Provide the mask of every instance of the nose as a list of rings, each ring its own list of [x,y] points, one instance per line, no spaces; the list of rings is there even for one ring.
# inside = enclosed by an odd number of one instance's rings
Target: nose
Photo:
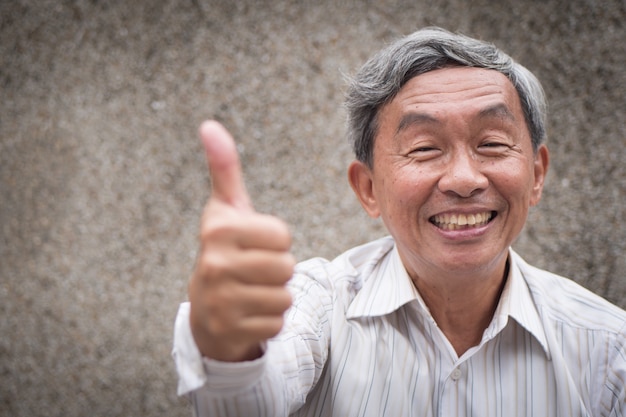
[[[453,193],[461,197],[470,197],[479,191],[487,188],[489,180],[481,170],[481,161],[466,152],[457,152],[451,158],[446,165],[443,175],[439,178],[438,186],[439,190],[444,193]]]

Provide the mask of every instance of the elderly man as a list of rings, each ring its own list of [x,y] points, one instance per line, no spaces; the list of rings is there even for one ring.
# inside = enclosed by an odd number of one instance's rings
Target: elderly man
[[[180,379],[178,393],[190,395],[197,416],[562,416],[621,416],[626,414],[626,313],[570,281],[526,264],[510,247],[526,221],[528,210],[540,200],[549,158],[545,144],[545,101],[540,84],[531,73],[490,44],[430,27],[397,41],[373,57],[357,74],[348,90],[349,132],[357,159],[347,168],[350,184],[368,215],[381,218],[391,236],[352,249],[333,260],[314,259],[294,265],[288,228],[279,219],[255,213],[244,187],[234,141],[217,122],[205,122],[200,129],[212,176],[213,191],[201,222],[201,251],[189,287],[189,302],[181,305],[175,326],[174,355]]]

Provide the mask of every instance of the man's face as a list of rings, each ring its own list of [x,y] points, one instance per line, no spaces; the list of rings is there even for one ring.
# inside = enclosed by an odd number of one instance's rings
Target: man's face
[[[548,162],[547,149],[543,146],[534,153],[517,92],[506,76],[492,70],[463,67],[450,67],[422,74],[410,80],[393,100],[381,109],[378,116],[378,133],[375,140],[372,169],[357,161],[352,164],[349,172],[350,182],[370,217],[381,217],[396,242],[404,263],[413,279],[425,274],[454,273],[458,275],[479,273],[483,274],[503,270],[509,247],[522,229],[530,207],[539,201]]]

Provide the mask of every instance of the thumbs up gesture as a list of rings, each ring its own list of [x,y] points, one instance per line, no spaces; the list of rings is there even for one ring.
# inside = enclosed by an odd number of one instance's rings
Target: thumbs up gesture
[[[203,356],[222,361],[241,361],[254,359],[261,355],[261,343],[277,334],[283,326],[283,314],[291,304],[291,297],[285,285],[293,273],[295,262],[290,252],[291,236],[286,224],[277,218],[255,212],[243,181],[240,163],[234,140],[224,127],[213,121],[207,121],[200,126],[200,135],[207,157],[212,183],[212,192],[201,219],[200,252],[188,287],[189,299],[191,304],[190,323],[193,336]]]

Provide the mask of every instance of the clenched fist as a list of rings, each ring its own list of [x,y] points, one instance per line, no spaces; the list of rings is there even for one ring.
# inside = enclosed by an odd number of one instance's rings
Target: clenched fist
[[[261,355],[261,343],[279,333],[283,324],[283,314],[291,304],[291,296],[285,286],[293,273],[295,261],[290,251],[291,236],[286,224],[278,218],[254,212],[253,208],[243,182],[241,167],[233,138],[218,122],[206,121],[200,128],[200,134],[206,154],[212,179],[212,193],[202,216],[200,238],[200,252],[188,289],[191,306],[190,322],[193,336],[203,356],[222,361],[241,361],[254,359]]]

